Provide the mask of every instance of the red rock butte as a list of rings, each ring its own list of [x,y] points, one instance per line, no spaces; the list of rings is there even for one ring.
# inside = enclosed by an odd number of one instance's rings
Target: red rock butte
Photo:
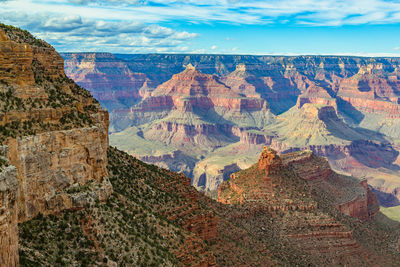
[[[266,146],[265,146],[258,161],[258,169],[261,170],[265,170],[265,174],[267,175],[272,174],[278,174],[281,169],[282,165],[282,161],[276,151]]]

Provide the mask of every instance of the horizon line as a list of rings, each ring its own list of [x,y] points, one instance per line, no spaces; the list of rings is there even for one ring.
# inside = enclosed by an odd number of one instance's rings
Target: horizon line
[[[344,53],[332,54],[311,54],[313,53],[307,54],[267,54],[240,54],[208,53],[178,53],[174,52],[152,53],[118,53],[101,51],[91,51],[83,52],[85,51],[73,52],[68,51],[62,52],[60,50],[59,54],[101,54],[124,55],[183,55],[187,56],[194,55],[217,56],[250,56],[261,57],[265,56],[272,57],[316,57],[348,57],[371,58],[400,58],[400,54],[388,54],[382,53],[382,55],[376,54],[378,55],[370,55],[369,56],[367,52],[365,55],[361,54],[348,54]]]

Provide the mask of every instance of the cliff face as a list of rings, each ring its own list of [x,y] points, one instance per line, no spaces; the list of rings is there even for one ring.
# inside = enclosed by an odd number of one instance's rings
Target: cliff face
[[[187,65],[192,64],[199,71],[206,74],[212,74],[221,77],[221,81],[235,92],[248,97],[261,97],[269,103],[274,113],[280,113],[295,105],[298,96],[302,95],[303,101],[315,103],[333,103],[336,96],[366,99],[370,99],[379,104],[379,100],[396,103],[398,96],[398,77],[399,61],[395,58],[373,58],[308,56],[286,57],[259,56],[195,55],[108,55],[110,65],[103,59],[96,60],[96,54],[92,55],[72,54],[62,54],[66,59],[66,69],[71,77],[81,72],[86,67],[79,67],[81,63],[87,65],[104,64],[103,72],[108,78],[114,75],[113,71],[108,72],[106,67],[113,65],[115,61],[122,62],[129,68],[146,76],[152,83],[149,87],[154,88],[170,79],[176,74],[184,70]],[[85,77],[85,82],[97,82],[97,77]],[[88,85],[88,89],[96,91],[95,86]],[[132,87],[132,89],[139,90],[141,85]],[[101,53],[97,57],[104,57]],[[362,107],[352,106],[357,109]]]
[[[118,59],[114,55],[107,53],[70,53],[62,55],[65,59],[65,66],[66,74],[73,79],[76,83],[85,88],[91,90],[93,97],[99,100],[105,108],[111,111],[115,109],[128,108],[136,103],[145,96],[149,88],[152,88],[152,83],[145,74],[136,72],[130,69],[125,61]]]
[[[18,168],[20,195],[19,220],[24,221],[34,217],[39,213],[45,214],[49,214],[57,212],[66,208],[82,205],[77,199],[75,199],[66,192],[71,186],[84,185],[91,181],[99,183],[107,176],[106,164],[107,160],[106,153],[108,143],[107,140],[107,126],[99,124],[98,126],[60,131],[45,132],[32,136],[21,137],[8,142],[10,149],[10,163]],[[104,195],[101,200],[105,200]]]
[[[63,67],[63,60],[61,56],[55,52],[53,48],[47,44],[30,37],[24,37],[26,33],[13,31],[12,29],[3,28],[0,32],[0,40],[1,46],[0,50],[2,83],[18,85],[14,93],[16,97],[27,98],[46,98],[46,96],[43,88],[35,86],[35,75],[31,65],[40,66],[46,66],[46,69],[52,77],[57,77],[64,73]]]
[[[1,208],[4,212],[1,224],[2,229],[0,233],[2,266],[18,266],[18,223],[30,220],[40,214],[54,214],[66,209],[82,208],[97,200],[104,202],[113,190],[107,179],[108,173],[106,168],[108,141],[108,115],[86,90],[82,89],[65,76],[63,58],[48,44],[19,29],[0,24],[0,108],[0,140],[4,146],[2,150],[7,151],[2,156],[9,166],[1,170],[2,197]]]

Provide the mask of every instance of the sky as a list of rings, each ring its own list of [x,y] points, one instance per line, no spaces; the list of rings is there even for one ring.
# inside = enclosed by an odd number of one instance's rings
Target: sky
[[[20,27],[29,31],[52,45],[60,52],[101,52],[124,53],[187,53],[280,55],[316,54],[321,55],[396,56],[400,56],[400,0],[267,0],[263,1],[257,0],[125,0],[0,0],[0,22]]]

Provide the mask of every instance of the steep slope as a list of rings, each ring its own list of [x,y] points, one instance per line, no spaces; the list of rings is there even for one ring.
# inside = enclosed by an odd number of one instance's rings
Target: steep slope
[[[3,214],[0,222],[1,266],[18,266],[18,235],[16,230],[19,223],[29,220],[40,214],[54,214],[66,209],[80,208],[93,201],[104,201],[113,190],[107,178],[108,174],[106,169],[108,140],[108,113],[102,109],[98,102],[92,98],[89,92],[78,86],[64,74],[63,59],[50,45],[33,37],[30,33],[14,27],[0,24],[0,139],[1,161],[7,164],[0,171],[3,199],[0,203]],[[83,194],[70,189],[82,187],[88,188]]]
[[[323,189],[316,180],[314,190],[302,179],[293,174],[295,169],[308,164],[312,168],[316,162],[322,162],[321,167],[313,172],[325,173],[323,160],[308,153],[297,153],[280,162],[286,167],[279,169],[269,169],[272,174],[285,176],[275,188],[280,192],[276,197],[285,201],[294,200],[289,205],[295,206],[299,200],[304,208],[294,211],[275,209],[268,209],[268,202],[262,201],[258,207],[253,203],[249,205],[225,205],[205,197],[190,186],[190,179],[181,174],[177,174],[155,166],[146,164],[112,147],[108,151],[110,180],[115,190],[106,203],[95,203],[90,207],[75,212],[65,211],[56,216],[40,217],[20,225],[21,244],[21,262],[28,266],[39,262],[45,266],[68,264],[78,264],[102,263],[124,265],[152,265],[228,266],[236,265],[245,266],[287,266],[325,264],[331,265],[340,259],[342,263],[372,266],[377,263],[395,266],[399,259],[395,245],[399,234],[396,226],[384,229],[375,208],[368,218],[369,222],[364,222],[336,213],[332,203],[336,198],[334,194],[321,200],[314,198],[315,190]],[[365,193],[364,198],[372,193],[359,185],[357,181],[352,184],[347,193]],[[310,246],[311,242],[316,242],[321,246],[304,251],[303,247]],[[262,178],[265,169],[261,169],[259,182],[266,181]],[[373,194],[368,207],[374,207]],[[246,176],[250,179],[258,179],[254,176]],[[327,184],[332,184],[328,177]],[[305,209],[312,206],[313,210]],[[261,186],[255,182],[254,186]]]
[[[267,253],[261,249],[266,246],[255,237],[221,217],[214,215],[215,202],[207,199],[190,186],[190,179],[184,176],[139,161],[123,152],[110,148],[108,152],[110,179],[115,191],[105,204],[96,203],[91,207],[73,213],[65,211],[57,216],[39,217],[22,225],[20,231],[22,243],[21,250],[21,261],[27,265],[40,262],[43,266],[52,266],[56,264],[77,264],[98,262],[115,263],[119,265],[147,265],[151,264],[173,266],[179,265],[202,266],[211,266],[229,264],[274,266]],[[40,241],[42,239],[50,244],[44,247]],[[74,249],[74,242],[79,242],[80,246]],[[49,224],[53,231],[46,231]],[[226,210],[222,206],[218,209]]]
[[[375,216],[379,210],[376,197],[365,183],[361,184],[353,178],[339,175],[332,171],[326,161],[313,155],[309,152],[297,152],[279,157],[275,151],[269,148],[264,148],[258,163],[246,170],[241,171],[232,175],[231,179],[221,184],[218,193],[218,201],[241,206],[249,211],[248,221],[257,220],[262,216],[270,217],[271,221],[263,226],[264,231],[274,231],[277,238],[291,246],[298,247],[297,256],[307,258],[308,264],[314,265],[335,266],[340,263],[351,266],[359,265],[364,266],[379,264],[397,265],[396,258],[390,259],[382,255],[388,255],[377,246],[359,236],[357,232],[362,231],[363,225],[351,223],[348,217],[337,214],[338,210],[345,214],[364,220],[376,221]],[[389,240],[385,238],[385,247],[396,248],[397,242],[396,238]],[[376,229],[373,223],[368,226]]]
[[[106,203],[94,203],[91,207],[75,212],[66,211],[57,216],[41,217],[25,223],[20,227],[21,245],[21,261],[27,265],[31,263],[40,263],[44,266],[53,266],[59,264],[92,264],[96,262],[109,264],[113,262],[122,265],[136,266],[141,265],[165,265],[170,266],[188,264],[195,266],[215,266],[215,258],[211,252],[207,250],[205,240],[215,240],[217,223],[216,218],[207,210],[202,209],[196,201],[197,193],[189,188],[187,178],[153,166],[147,165],[115,149],[110,148],[108,152],[110,179],[114,188],[114,192]],[[41,239],[47,241],[49,245],[44,246],[37,241]],[[46,231],[47,225],[51,225],[52,232]],[[75,242],[80,244],[75,246]]]

